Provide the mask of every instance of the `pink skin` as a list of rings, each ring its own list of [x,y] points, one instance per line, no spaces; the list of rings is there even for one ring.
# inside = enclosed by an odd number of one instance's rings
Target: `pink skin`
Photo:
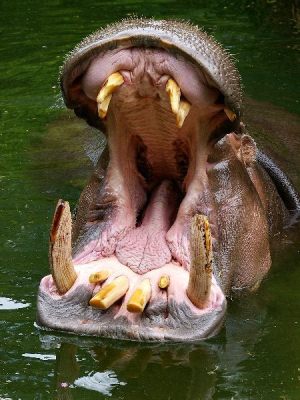
[[[116,254],[119,260],[124,264],[128,266],[136,272],[141,274],[149,270],[161,267],[171,261],[171,253],[165,239],[166,234],[172,222],[177,203],[176,198],[176,193],[169,182],[165,181],[153,193],[149,204],[144,215],[141,226],[127,232],[122,239],[117,243]]]
[[[208,82],[205,74],[200,72],[196,67],[180,56],[175,57],[161,49],[152,49],[142,50],[135,48],[128,49],[117,49],[100,55],[93,60],[86,74],[84,75],[82,85],[83,90],[90,99],[95,100],[100,89],[103,85],[108,76],[117,71],[123,75],[126,84],[131,84],[141,77],[148,76],[152,85],[161,90],[165,90],[167,80],[171,77],[175,80],[181,89],[184,96],[190,103],[201,107],[205,107],[215,102],[219,94],[218,90],[208,86]],[[142,86],[139,91],[143,92]],[[153,89],[151,93],[153,96]]]
[[[135,229],[137,213],[145,205],[144,191],[138,179],[130,149],[130,139],[123,133],[126,128],[126,118],[137,123],[129,127],[131,134],[140,135],[140,128],[149,118],[148,110],[131,116],[133,110],[139,108],[147,110],[158,95],[162,109],[168,109],[167,115],[160,117],[151,116],[149,126],[143,138],[148,150],[147,156],[150,160],[155,174],[164,173],[172,178],[176,172],[173,159],[169,155],[173,154],[173,141],[177,138],[172,134],[168,139],[168,132],[164,133],[166,143],[161,143],[159,128],[162,118],[166,119],[178,136],[187,137],[200,122],[201,128],[208,132],[212,129],[211,125],[205,122],[209,115],[215,115],[224,106],[214,104],[219,94],[218,90],[208,86],[206,76],[193,65],[179,56],[175,57],[161,49],[143,49],[131,48],[106,52],[92,61],[82,80],[82,87],[88,97],[95,100],[100,88],[111,73],[118,71],[122,73],[125,83],[114,94],[108,113],[107,123],[110,133],[108,138],[110,147],[110,163],[108,169],[107,180],[109,189],[118,199],[117,215],[113,215],[110,222],[99,238],[91,241],[75,258],[75,262],[87,262],[114,254],[118,243],[117,252],[125,264],[131,266],[125,259],[129,256],[131,240],[135,242],[136,253],[145,247],[142,237],[147,238],[151,230],[159,234],[153,241],[154,245],[148,246],[150,253],[161,253],[161,260],[152,261],[153,268],[170,261],[170,251],[173,258],[187,268],[189,264],[189,253],[187,236],[192,216],[197,212],[202,213],[211,217],[211,209],[207,201],[201,200],[201,193],[207,191],[205,186],[206,154],[202,146],[207,137],[207,133],[201,133],[201,139],[197,138],[198,143],[190,143],[191,147],[200,149],[191,165],[184,183],[186,187],[186,195],[179,209],[175,224],[171,227],[168,221],[169,217],[165,216],[164,228],[153,223],[147,226],[146,219],[140,228]],[[182,129],[176,128],[174,115],[170,111],[169,100],[165,90],[166,81],[171,77],[177,81],[186,99],[193,105]],[[114,117],[114,109],[119,110],[123,117]],[[124,255],[125,249],[123,244],[127,241],[128,255]],[[145,215],[151,215],[149,206]],[[154,243],[160,243],[161,251]],[[141,102],[145,102],[145,106],[141,108]],[[190,141],[194,142],[195,138],[191,136]],[[200,198],[202,204],[198,204]]]
[[[142,275],[136,274],[129,268],[120,263],[117,258],[115,256],[82,265],[80,264],[74,266],[78,276],[72,288],[64,295],[60,296],[54,283],[51,275],[44,277],[41,282],[41,289],[50,294],[53,298],[60,299],[61,297],[68,296],[78,288],[78,286],[83,285],[92,290],[94,295],[104,286],[112,281],[119,276],[123,275],[128,277],[130,286],[120,305],[118,302],[111,306],[115,318],[122,316],[127,317],[133,324],[142,316],[138,313],[131,313],[127,311],[126,306],[131,296],[135,289],[142,280],[147,278],[150,279],[152,291],[149,306],[154,301],[158,301],[160,297],[164,298],[167,296],[168,300],[174,300],[178,304],[186,303],[193,313],[197,315],[201,315],[211,311],[211,310],[220,308],[225,300],[224,295],[216,282],[215,278],[213,278],[208,305],[205,309],[200,309],[194,306],[186,295],[186,289],[188,285],[189,273],[174,262],[169,263],[162,267],[148,272]],[[107,280],[101,285],[89,284],[89,275],[104,269],[108,270],[112,273]],[[158,287],[158,280],[163,275],[170,275],[170,284],[167,290],[163,290]]]

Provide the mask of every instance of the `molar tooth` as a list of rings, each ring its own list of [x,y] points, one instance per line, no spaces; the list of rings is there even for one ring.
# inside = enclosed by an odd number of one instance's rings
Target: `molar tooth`
[[[66,293],[73,285],[77,277],[72,260],[71,251],[71,243],[72,221],[69,203],[62,200],[59,200],[56,207],[50,232],[49,251],[49,259],[50,269],[55,283],[59,293],[62,294]]]
[[[158,287],[161,289],[165,289],[169,286],[170,282],[170,278],[169,275],[162,275],[159,279],[158,283]]]
[[[192,303],[199,308],[205,308],[208,304],[211,289],[212,271],[212,243],[210,229],[208,220],[206,216],[197,214],[193,217],[191,228],[191,239],[190,243],[191,251],[191,263],[188,287],[187,290],[187,295]]]
[[[181,93],[180,87],[177,84],[174,80],[170,78],[167,83],[166,86],[166,91],[169,95],[170,102],[172,111],[175,115],[177,115],[179,108]]]
[[[110,275],[111,274],[110,271],[106,270],[102,270],[100,271],[99,271],[90,275],[89,278],[89,283],[101,283],[105,281]]]
[[[124,79],[122,75],[118,72],[115,72],[109,76],[105,83],[99,92],[97,96],[98,110],[98,114],[101,119],[105,118],[111,98],[113,93],[118,87],[124,83]]]
[[[129,287],[129,279],[125,276],[119,276],[110,283],[106,285],[90,300],[89,305],[105,310],[109,308],[113,304],[125,295]]]
[[[135,290],[128,302],[127,305],[127,310],[134,313],[143,312],[144,309],[146,305],[149,301],[151,296],[151,284],[149,279],[144,279],[138,286]]]
[[[190,110],[191,106],[187,101],[182,101],[184,100],[180,101],[178,112],[176,116],[177,127],[181,128],[184,122],[184,121],[188,114]]]

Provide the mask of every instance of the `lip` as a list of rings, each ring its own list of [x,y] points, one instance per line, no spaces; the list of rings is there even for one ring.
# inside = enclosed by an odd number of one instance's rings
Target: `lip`
[[[165,304],[155,303],[145,311],[139,323],[130,322],[126,317],[122,316],[114,318],[112,309],[105,311],[98,310],[91,307],[87,307],[88,302],[92,294],[92,290],[89,291],[85,285],[78,286],[69,294],[60,298],[55,298],[43,289],[41,284],[38,295],[38,316],[37,323],[40,328],[52,329],[81,335],[94,336],[104,336],[109,338],[127,340],[152,342],[178,341],[178,342],[203,340],[216,335],[222,327],[225,316],[226,308],[226,299],[216,308],[199,315],[195,313],[185,304],[178,304],[174,301],[169,301],[168,306],[169,314],[167,319],[162,319],[162,312],[165,308]],[[49,278],[45,276],[43,284],[45,284],[45,280]]]

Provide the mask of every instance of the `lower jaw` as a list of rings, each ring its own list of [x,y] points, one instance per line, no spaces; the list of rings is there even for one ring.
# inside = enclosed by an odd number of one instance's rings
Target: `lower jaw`
[[[88,283],[88,277],[91,272],[95,272],[100,266],[112,260],[112,258],[100,261],[75,267],[79,277],[72,288],[64,295],[58,294],[51,275],[45,277],[41,282],[38,297],[38,315],[37,322],[40,327],[82,335],[103,337],[126,340],[166,342],[167,341],[194,341],[206,339],[217,334],[222,326],[226,309],[226,300],[221,290],[213,278],[210,305],[204,309],[199,309],[190,302],[186,295],[187,278],[188,272],[177,266],[166,266],[159,270],[152,271],[142,276],[150,278],[153,283],[159,273],[171,272],[170,287],[164,291],[157,289],[150,301],[142,313],[129,313],[126,309],[126,303],[130,293],[106,310],[102,310],[89,306],[89,302],[97,289],[94,285]],[[172,279],[172,275],[178,277],[176,282],[176,278]]]
[[[196,341],[206,339],[217,334],[222,327],[225,315],[226,307],[226,300],[218,309],[214,309],[202,315],[194,314],[186,304],[178,304],[173,301],[168,302],[169,314],[166,318],[161,312],[166,306],[163,304],[155,304],[144,312],[138,324],[131,323],[126,317],[120,317],[114,318],[112,314],[112,310],[103,312],[85,306],[90,298],[90,294],[86,291],[86,287],[81,286],[68,298],[61,299],[59,303],[48,294],[40,290],[38,296],[38,314],[37,323],[40,328],[45,329],[52,329],[75,334],[110,338],[114,339],[140,341],[154,341],[158,342],[175,341],[181,342],[186,341]]]

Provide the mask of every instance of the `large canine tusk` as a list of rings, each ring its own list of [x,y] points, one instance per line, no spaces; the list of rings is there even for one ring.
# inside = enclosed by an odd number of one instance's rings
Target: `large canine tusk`
[[[72,261],[71,250],[71,244],[72,222],[69,203],[62,200],[59,200],[55,211],[50,232],[49,255],[49,260],[51,272],[55,283],[59,293],[62,294],[66,293],[73,285],[77,277]]]
[[[174,80],[170,78],[167,82],[166,87],[166,92],[168,93],[170,101],[171,108],[173,113],[176,115],[177,115],[179,108],[180,99],[181,95],[181,91],[180,88]]]
[[[137,313],[142,312],[149,301],[151,296],[151,284],[149,279],[144,279],[138,286],[135,290],[128,302],[127,305],[127,310],[130,312]]]
[[[190,246],[191,250],[191,263],[188,287],[187,290],[187,295],[191,302],[197,307],[201,309],[207,307],[210,294],[212,274],[212,243],[209,223],[207,217],[202,215],[195,215],[192,221]]]
[[[181,92],[180,88],[176,82],[171,78],[167,81],[166,88],[166,92],[168,93],[172,112],[175,114],[176,118],[176,123],[178,128],[181,128],[190,110],[191,106],[187,101],[181,100]]]
[[[106,285],[90,300],[89,305],[105,310],[109,308],[113,304],[125,295],[129,287],[129,279],[125,276],[119,276],[110,283]]]
[[[176,122],[178,127],[181,128],[190,110],[191,106],[187,101],[181,100],[179,106],[178,112],[176,116]]]
[[[118,72],[115,72],[109,76],[105,83],[99,92],[97,96],[98,112],[98,114],[101,119],[105,118],[105,117],[107,113],[109,104],[113,93],[118,87],[124,83],[124,79],[122,75]]]

